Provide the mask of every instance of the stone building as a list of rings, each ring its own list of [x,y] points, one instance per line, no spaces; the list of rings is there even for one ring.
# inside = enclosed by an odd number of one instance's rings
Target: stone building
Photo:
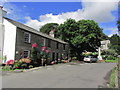
[[[42,33],[32,28],[20,23],[15,21],[8,18],[4,18],[6,17],[2,18],[3,20],[4,29],[1,31],[4,31],[4,36],[3,53],[3,57],[6,57],[6,61],[11,60],[16,60],[20,59],[21,55],[24,58],[28,57],[30,55],[31,51],[31,47],[33,43],[37,43],[37,47],[38,51],[41,51],[43,46],[46,46],[49,51],[50,51],[49,54],[49,62],[52,61],[60,59],[67,57],[69,57],[69,47],[68,43],[65,42],[59,39],[54,38],[48,35]]]
[[[101,50],[105,50],[109,49],[110,40],[105,40],[101,41]]]

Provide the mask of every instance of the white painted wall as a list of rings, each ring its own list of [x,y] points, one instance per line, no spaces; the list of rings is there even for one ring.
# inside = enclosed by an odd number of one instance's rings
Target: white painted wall
[[[4,22],[3,22],[5,27],[5,31],[4,40],[3,55],[4,56],[8,57],[7,58],[6,61],[10,60],[14,60],[15,58],[15,50],[16,36],[16,26],[15,26],[6,20],[4,18]]]
[[[1,22],[0,24],[0,63],[2,63],[3,51],[3,45],[4,41],[3,43],[4,39],[4,26]]]
[[[7,12],[2,9],[4,8],[0,6],[0,65],[2,63],[3,57],[3,50],[4,38],[4,29],[3,18],[6,14]]]

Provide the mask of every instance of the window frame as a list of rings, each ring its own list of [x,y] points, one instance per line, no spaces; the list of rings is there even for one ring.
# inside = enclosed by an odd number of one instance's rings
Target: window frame
[[[26,50],[24,50],[23,52],[23,56],[24,58],[28,58],[27,57],[30,56],[30,50]],[[26,57],[25,57],[25,52],[27,51],[28,52],[28,56]]]
[[[46,46],[46,38],[42,37],[42,46]]]
[[[59,42],[56,42],[56,49],[59,49]]]
[[[27,32],[24,32],[24,42],[29,43],[31,43],[31,34]],[[25,38],[27,37],[25,36],[27,33],[28,37],[28,42]]]
[[[66,50],[66,46],[67,45],[63,44],[63,50]]]
[[[49,39],[48,38],[47,47],[51,48],[51,40]]]

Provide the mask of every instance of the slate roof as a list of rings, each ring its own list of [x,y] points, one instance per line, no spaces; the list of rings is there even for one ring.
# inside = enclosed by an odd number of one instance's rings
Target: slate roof
[[[110,40],[105,40],[100,42],[102,43],[100,44],[104,45],[110,43]]]
[[[21,23],[15,21],[8,18],[4,17],[5,19],[17,27],[18,27],[25,30],[39,35],[52,40],[57,41],[64,44],[68,44],[68,43],[63,41],[59,39],[54,38],[48,35],[41,32],[30,27]]]

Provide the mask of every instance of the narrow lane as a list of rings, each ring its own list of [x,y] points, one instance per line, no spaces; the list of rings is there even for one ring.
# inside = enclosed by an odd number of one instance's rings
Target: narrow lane
[[[104,78],[107,74],[116,64],[114,63],[94,63],[92,64],[89,63],[85,64],[78,64],[74,65],[70,64],[64,64],[60,65],[50,66],[36,70],[28,72],[14,74],[10,75],[6,75],[2,77],[2,84],[3,88],[98,88],[99,86],[103,86],[103,84],[107,81]]]

